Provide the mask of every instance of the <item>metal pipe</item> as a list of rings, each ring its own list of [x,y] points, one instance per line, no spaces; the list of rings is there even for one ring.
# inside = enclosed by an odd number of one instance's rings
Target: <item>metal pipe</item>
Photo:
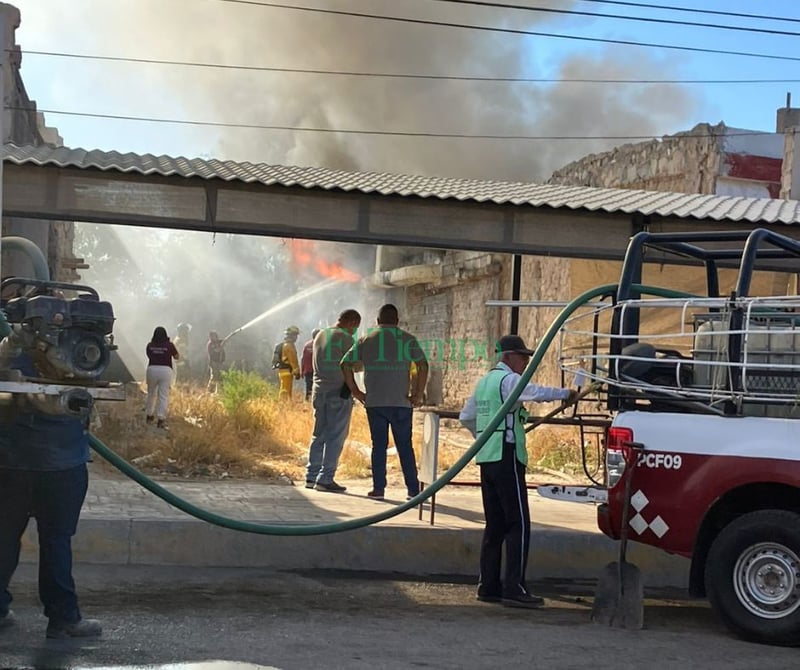
[[[512,258],[512,301],[519,301],[521,292],[521,282],[522,256],[516,253]],[[519,325],[519,307],[515,305],[511,307],[510,318],[510,325],[509,332],[514,334],[518,333]]]
[[[484,304],[488,307],[557,307],[563,308],[571,303],[568,301],[547,301],[541,300],[537,301],[521,300],[487,300]],[[588,302],[581,306],[592,307],[607,306],[611,303],[593,302]]]
[[[49,281],[50,277],[50,272],[46,257],[39,247],[32,241],[22,237],[16,236],[2,237],[2,248],[13,251],[18,251],[27,255],[31,262],[34,270],[35,279],[45,281]]]

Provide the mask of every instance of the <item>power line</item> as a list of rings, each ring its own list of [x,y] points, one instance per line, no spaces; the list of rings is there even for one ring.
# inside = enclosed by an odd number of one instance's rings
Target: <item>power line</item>
[[[492,140],[569,141],[614,140],[614,141],[663,139],[672,140],[691,138],[716,137],[714,133],[702,133],[674,136],[663,136],[654,134],[644,135],[576,135],[572,136],[560,135],[510,135],[488,134],[446,133],[328,128],[280,125],[252,124],[144,117],[46,109],[37,109],[46,114],[126,121],[241,129],[254,130],[274,130],[298,132],[329,133],[399,137]],[[727,134],[727,137],[753,136],[770,134],[757,131],[740,131]],[[8,109],[29,111],[21,107],[9,107]]]
[[[24,50],[23,55],[28,55],[63,58],[176,66],[249,71],[257,71],[299,74],[329,75],[355,77],[467,81],[509,83],[563,83],[634,84],[755,84],[800,83],[800,79],[779,78],[775,79],[619,79],[573,78],[498,77],[460,75],[444,75],[333,70],[302,68],[287,68],[264,66],[236,65],[155,59],[111,56],[30,50]]]
[[[444,27],[529,36],[597,43],[613,44],[625,46],[635,46],[702,53],[799,62],[800,57],[752,52],[746,52],[696,47],[682,46],[626,40],[561,34],[510,28],[505,28],[401,17],[328,9],[314,8],[271,2],[259,2],[255,0],[215,0],[219,2],[286,9],[290,10],[341,16],[407,23],[412,24]]]
[[[689,27],[699,27],[710,29],[736,31],[796,37],[800,36],[798,32],[773,29],[703,23],[683,20],[648,17],[639,17],[617,14],[610,14],[595,12],[538,7],[484,1],[480,0],[432,0],[435,2],[496,8],[519,10],[541,13],[582,16],[619,20],[684,26]]]
[[[692,13],[740,18],[747,18],[760,20],[779,21],[795,23],[800,23],[800,19],[788,17],[772,16],[714,10],[701,9],[650,4],[629,2],[618,0],[581,0],[584,2],[641,8]]]

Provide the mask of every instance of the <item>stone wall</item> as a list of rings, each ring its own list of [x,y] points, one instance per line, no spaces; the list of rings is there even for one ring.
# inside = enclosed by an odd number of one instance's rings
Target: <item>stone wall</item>
[[[523,258],[521,281],[520,300],[536,301],[567,302],[575,295],[572,289],[572,260],[558,258],[529,256]],[[529,348],[535,348],[555,317],[561,312],[562,307],[521,307],[519,314],[519,334],[523,336]],[[560,386],[562,382],[560,369],[558,365],[558,339],[551,344],[534,377],[534,381],[540,384],[550,386]]]
[[[410,286],[406,292],[402,319],[420,340],[429,355],[431,370],[426,396],[428,402],[445,408],[458,409],[473,390],[477,380],[494,362],[494,343],[500,336],[509,332],[511,310],[507,307],[487,307],[486,302],[492,300],[508,300],[511,296],[511,256],[503,254],[450,252],[443,257],[443,279],[435,285],[431,284]],[[570,300],[569,260],[554,258],[524,257],[521,273],[521,300]],[[520,308],[519,332],[533,348],[561,308]],[[557,363],[556,347],[552,347],[537,374],[536,381],[548,385],[560,385],[561,375]]]
[[[427,402],[457,410],[472,390],[477,379],[487,368],[486,347],[497,339],[501,333],[500,310],[484,306],[487,300],[499,298],[504,282],[504,256],[490,253],[451,252],[444,255],[442,266],[442,280],[435,284],[415,285],[408,288],[405,297],[404,321],[421,342],[429,355],[431,371],[426,393]]]
[[[591,154],[554,172],[547,183],[608,188],[621,188],[711,194],[715,192],[716,178],[719,173],[723,139],[727,128],[721,123],[714,126],[704,123],[699,124],[689,131],[650,141],[633,144],[626,144],[601,154]]]

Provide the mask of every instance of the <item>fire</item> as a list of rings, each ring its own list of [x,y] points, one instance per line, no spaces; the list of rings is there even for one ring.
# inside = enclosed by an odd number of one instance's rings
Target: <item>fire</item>
[[[297,269],[311,269],[321,276],[348,282],[356,282],[361,279],[360,275],[347,269],[340,263],[333,261],[329,261],[323,258],[316,242],[312,240],[296,239],[288,239],[287,243],[291,256],[293,266]]]

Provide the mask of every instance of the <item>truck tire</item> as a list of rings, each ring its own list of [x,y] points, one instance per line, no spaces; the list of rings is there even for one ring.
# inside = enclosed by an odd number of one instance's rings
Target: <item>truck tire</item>
[[[722,529],[711,546],[705,568],[705,581],[708,597],[714,610],[727,627],[736,634],[747,640],[773,645],[792,646],[800,645],[800,514],[784,510],[771,509],[752,512],[739,517]]]

